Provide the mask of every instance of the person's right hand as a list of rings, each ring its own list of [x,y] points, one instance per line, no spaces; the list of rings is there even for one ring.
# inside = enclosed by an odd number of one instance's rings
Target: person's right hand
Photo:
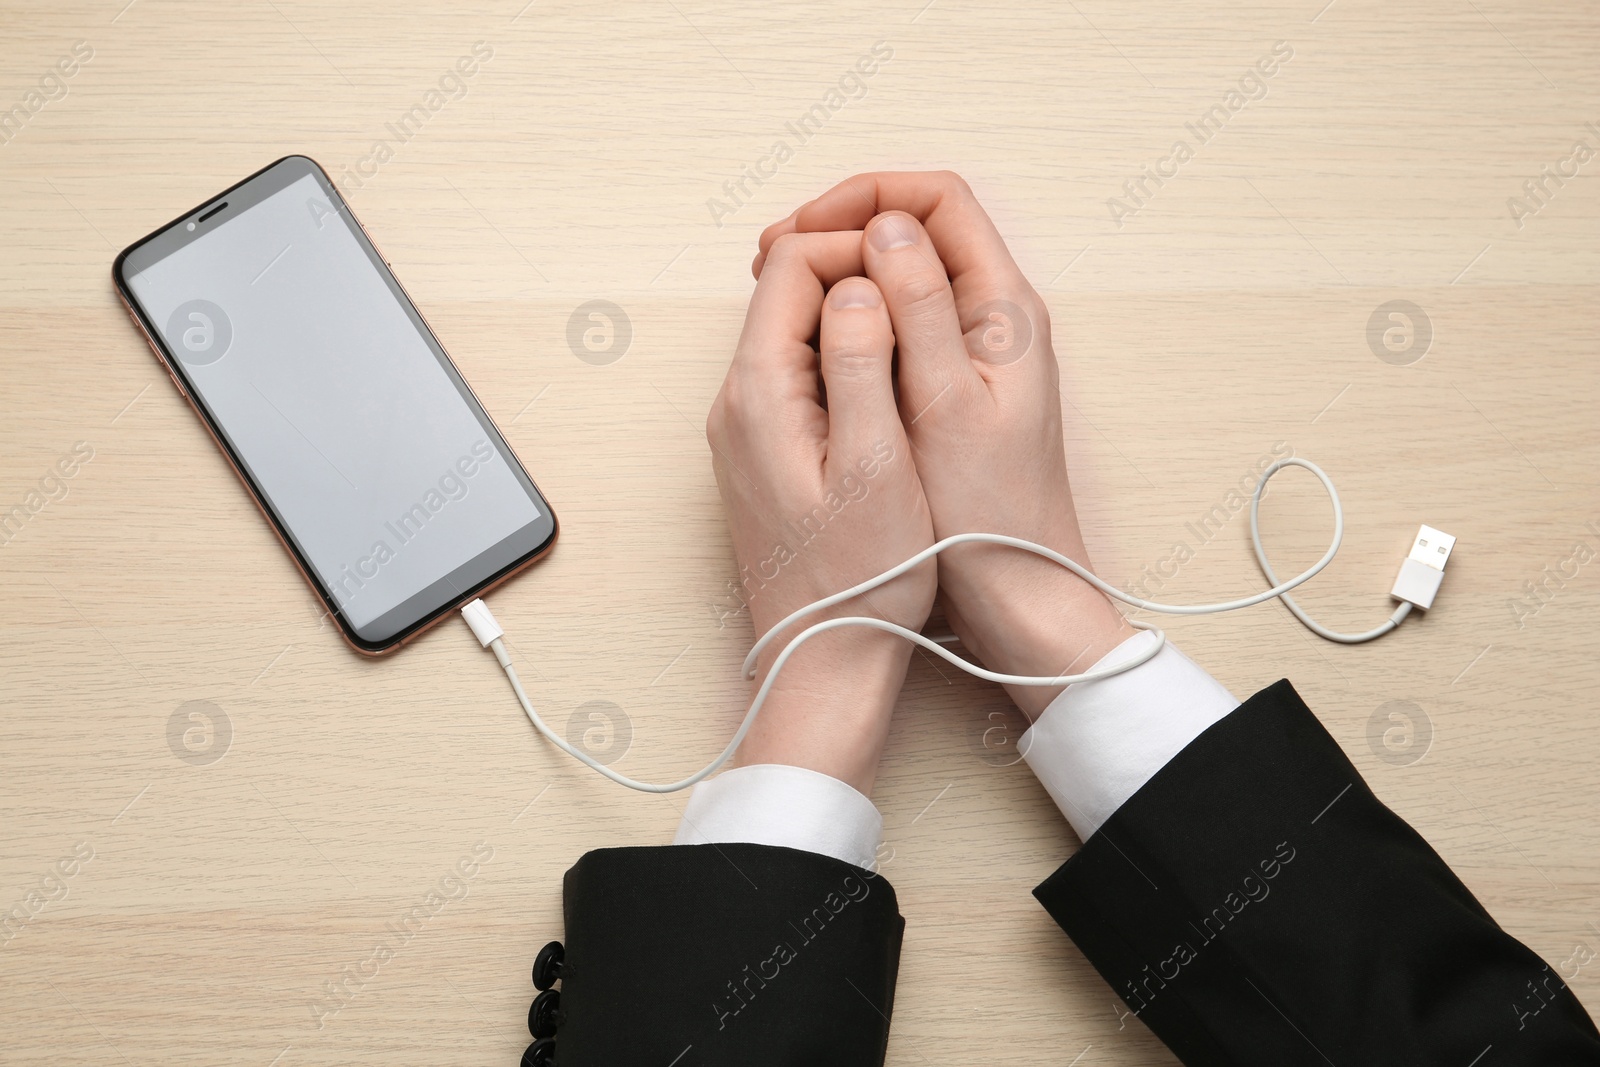
[[[1013,260],[999,234],[965,182],[952,172],[866,174],[850,178],[763,232],[753,269],[758,279],[772,244],[784,233],[865,229],[861,249],[867,273],[885,296],[898,349],[899,407],[938,538],[969,532],[1003,533],[1041,543],[1089,567],[1070,491],[1062,431],[1061,400],[1047,308]],[[940,556],[939,575],[948,621],[967,647],[992,669],[1006,673],[1050,676],[1083,671],[1135,631],[1102,593],[1051,561],[1011,547],[971,544],[951,547]],[[1010,695],[1031,719],[1042,711],[1061,689],[1013,686]]]
[[[732,364],[707,417],[707,433],[741,578],[740,587],[757,636],[764,635],[796,609],[864,581],[902,562],[932,544],[932,523],[896,407],[891,369],[894,340],[886,305],[875,285],[862,275],[858,233],[791,235],[777,244],[753,295]],[[869,795],[911,654],[909,642],[883,630],[854,628],[821,633],[796,650],[738,751],[738,764],[783,764],[817,770]],[[886,584],[788,629],[757,659],[757,678],[764,679],[785,644],[806,627],[829,617],[872,615],[914,630],[924,625],[934,601],[938,566],[930,560]]]

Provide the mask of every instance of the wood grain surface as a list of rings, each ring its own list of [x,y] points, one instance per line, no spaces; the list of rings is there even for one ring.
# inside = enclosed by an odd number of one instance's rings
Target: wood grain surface
[[[513,1064],[524,1044],[531,956],[560,930],[560,874],[588,848],[669,841],[683,798],[636,795],[604,782],[536,738],[492,662],[454,619],[392,659],[365,661],[343,645],[241,487],[114,300],[108,269],[116,251],[276,157],[303,151],[328,167],[563,520],[558,550],[494,597],[526,679],[554,722],[603,723],[587,735],[635,777],[681,776],[719,751],[745,706],[737,666],[752,636],[726,590],[734,569],[702,428],[742,322],[759,228],[861,169],[953,168],[970,179],[1054,314],[1075,489],[1091,552],[1103,575],[1183,602],[1222,599],[1260,587],[1235,492],[1276,448],[1317,460],[1336,478],[1348,515],[1344,552],[1300,599],[1331,627],[1374,626],[1415,527],[1424,521],[1460,537],[1437,608],[1376,645],[1343,648],[1313,639],[1278,604],[1168,628],[1182,647],[1241,696],[1288,675],[1379,794],[1430,840],[1498,919],[1599,1005],[1600,897],[1599,599],[1600,13],[1591,4],[1491,1],[988,5],[960,0],[762,5],[689,0],[457,3],[2,2],[0,112],[0,507],[28,513],[0,548],[0,808],[0,1064]],[[1172,1064],[1028,894],[1078,843],[1012,749],[1018,722],[999,691],[914,656],[875,799],[886,816],[886,865],[908,920],[890,1064]],[[1263,509],[1274,560],[1285,572],[1317,558],[1331,522],[1311,477],[1288,472]],[[569,345],[569,318],[590,299],[615,302],[632,328],[626,351],[595,364]],[[470,77],[448,76],[475,47],[493,52]],[[424,925],[400,937],[399,916],[432,900]],[[408,137],[389,128],[422,105]]]

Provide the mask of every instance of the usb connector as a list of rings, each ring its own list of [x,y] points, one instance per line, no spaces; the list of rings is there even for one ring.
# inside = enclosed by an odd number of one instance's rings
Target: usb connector
[[[504,636],[504,632],[487,606],[481,599],[475,599],[461,608],[461,614],[482,646],[486,648]]]
[[[1456,542],[1455,537],[1426,525],[1422,525],[1404,562],[1391,592],[1391,596],[1425,610],[1431,607],[1441,583],[1445,566]]]

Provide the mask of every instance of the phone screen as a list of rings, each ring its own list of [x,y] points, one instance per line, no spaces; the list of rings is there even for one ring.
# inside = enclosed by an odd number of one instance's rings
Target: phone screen
[[[555,534],[554,515],[320,168],[306,158],[290,156],[130,249],[118,260],[118,277],[171,366],[354,640],[376,651],[548,547]]]

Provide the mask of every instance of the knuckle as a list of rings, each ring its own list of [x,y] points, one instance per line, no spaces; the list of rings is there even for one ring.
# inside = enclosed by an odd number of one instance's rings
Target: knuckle
[[[736,435],[751,409],[751,392],[748,380],[749,375],[739,371],[736,364],[734,369],[730,371],[712,404],[707,416],[707,436],[713,443],[725,444]]]
[[[935,173],[935,178],[950,194],[961,198],[976,199],[970,186],[962,176],[953,170],[942,170]]]
[[[705,422],[705,435],[708,441],[714,444],[723,438],[724,434],[726,418],[726,403],[725,398],[726,392],[725,388],[720,390],[710,407]]]
[[[1025,305],[1028,312],[1032,317],[1038,333],[1047,336],[1051,326],[1051,317],[1049,308],[1047,304],[1038,293],[1030,289]]]
[[[767,263],[789,264],[804,257],[805,235],[793,232],[778,235],[768,252]]]
[[[861,371],[873,369],[887,359],[888,352],[883,340],[874,333],[866,330],[851,330],[840,332],[829,337],[823,355],[829,362],[846,371]]]
[[[920,268],[907,272],[894,280],[891,286],[889,296],[892,302],[907,314],[914,316],[932,315],[940,312],[943,302],[949,299],[949,282],[933,270]]]
[[[722,415],[719,427],[725,437],[733,436],[748,424],[760,405],[759,388],[749,372],[729,376],[719,397],[722,408]]]
[[[744,406],[740,396],[740,390],[735,387],[731,378],[719,398],[720,406],[720,416],[716,429],[725,437],[733,432],[743,418]]]

